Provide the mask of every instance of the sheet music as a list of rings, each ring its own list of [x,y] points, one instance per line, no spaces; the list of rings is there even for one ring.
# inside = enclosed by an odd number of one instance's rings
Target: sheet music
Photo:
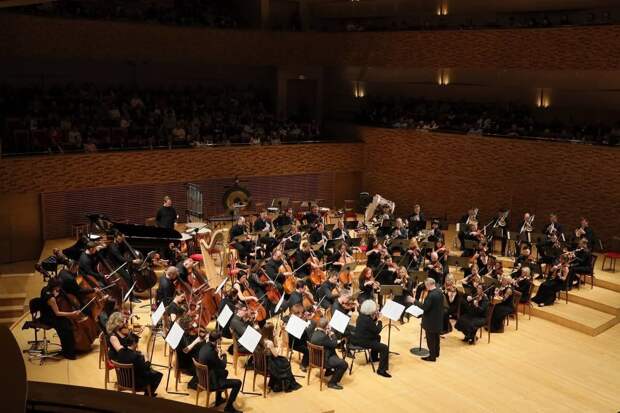
[[[220,313],[217,318],[217,322],[222,328],[226,326],[230,319],[233,315],[233,312],[228,305],[224,305]]]
[[[345,314],[338,310],[336,310],[331,319],[329,323],[329,326],[336,331],[340,332],[343,335],[349,323],[351,317]]]
[[[248,326],[245,331],[243,335],[239,338],[238,342],[246,349],[250,352],[253,353],[256,347],[260,341],[262,337],[260,333],[252,327]]]
[[[400,318],[405,308],[404,306],[389,299],[385,304],[381,310],[381,314],[386,317],[394,321],[398,321]]]
[[[152,326],[156,326],[159,322],[164,313],[165,309],[164,305],[162,300],[156,310],[156,311],[151,314],[151,318]]]
[[[183,328],[176,322],[175,322],[166,337],[165,341],[169,344],[172,349],[176,350],[184,334]]]
[[[422,315],[423,315],[424,311],[419,307],[415,305],[412,305],[405,310],[405,311],[415,317],[418,318]]]
[[[286,325],[286,331],[296,338],[300,340],[304,332],[308,325],[306,321],[300,318],[295,315],[291,315]]]

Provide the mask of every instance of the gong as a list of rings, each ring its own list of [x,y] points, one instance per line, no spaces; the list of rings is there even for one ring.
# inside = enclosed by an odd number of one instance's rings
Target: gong
[[[246,188],[239,186],[233,186],[225,191],[223,198],[223,203],[224,207],[228,210],[233,210],[235,207],[235,205],[242,205],[246,206],[250,203],[251,199],[250,193]]]

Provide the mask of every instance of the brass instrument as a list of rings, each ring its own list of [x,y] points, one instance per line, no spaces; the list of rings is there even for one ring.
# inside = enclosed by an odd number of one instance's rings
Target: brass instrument
[[[477,220],[479,209],[477,208],[476,207],[473,211],[473,215],[469,215],[467,221],[466,220],[466,225],[473,224],[477,224],[478,222],[478,218]]]
[[[524,223],[520,231],[520,233],[527,232],[532,232],[533,230],[533,222],[535,218],[535,215],[531,215],[529,219],[524,220]]]

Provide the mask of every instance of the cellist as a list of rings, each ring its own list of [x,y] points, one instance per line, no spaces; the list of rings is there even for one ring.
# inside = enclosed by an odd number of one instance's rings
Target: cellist
[[[40,297],[41,302],[40,313],[41,322],[47,325],[51,326],[55,329],[60,340],[62,349],[61,354],[64,358],[71,360],[75,360],[75,341],[70,320],[70,318],[79,319],[83,314],[78,310],[70,312],[62,311],[58,307],[56,299],[61,293],[61,286],[62,282],[57,278],[51,278],[47,286],[42,289]]]
[[[346,264],[350,264],[354,261],[352,255],[348,251],[348,246],[343,242],[340,246],[339,251],[337,252],[331,257],[332,265],[337,272],[339,272],[339,278],[341,283],[344,288],[349,288],[352,282],[352,272],[343,271],[343,269]]]
[[[103,287],[105,283],[104,279],[104,275],[97,271],[97,260],[96,255],[99,250],[103,248],[103,247],[92,241],[90,241],[86,244],[86,248],[81,254],[79,260],[79,271],[82,275],[94,277],[98,282],[100,287]]]

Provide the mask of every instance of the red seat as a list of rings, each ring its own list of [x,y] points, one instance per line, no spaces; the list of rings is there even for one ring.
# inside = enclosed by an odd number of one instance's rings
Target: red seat
[[[605,264],[607,259],[610,259],[611,263],[611,265],[608,269],[614,272],[615,272],[615,268],[616,260],[620,258],[620,252],[607,252],[603,254],[603,257],[602,270],[605,270]]]

